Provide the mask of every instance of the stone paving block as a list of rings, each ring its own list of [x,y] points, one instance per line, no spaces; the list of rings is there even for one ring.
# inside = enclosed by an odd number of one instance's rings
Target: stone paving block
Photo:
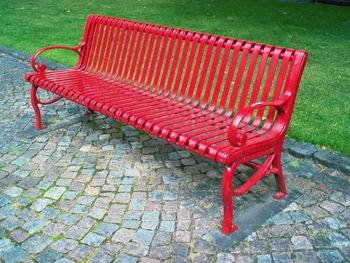
[[[126,243],[130,241],[133,237],[136,231],[134,230],[122,228],[118,230],[117,230],[113,236],[112,240],[116,242]]]
[[[165,246],[159,247],[154,247],[152,246],[150,250],[150,256],[160,260],[163,261],[169,258],[170,256],[170,248],[168,247],[163,247]]]
[[[345,228],[346,227],[346,223],[341,221],[337,218],[332,217],[328,217],[326,218],[322,218],[318,220],[319,223],[328,228],[332,229],[337,230],[341,228]]]
[[[86,235],[89,230],[90,229],[88,229],[74,225],[73,226],[68,229],[68,230],[64,232],[64,236],[70,239],[80,240]]]
[[[11,248],[15,247],[14,246],[11,241],[10,239],[4,238],[5,239],[1,239],[0,242],[0,255],[2,254]]]
[[[4,252],[2,257],[6,263],[12,263],[21,262],[25,261],[28,255],[28,254],[25,250],[20,247],[12,247]]]
[[[47,248],[45,249],[37,255],[35,259],[40,263],[49,263],[54,262],[63,256],[63,254],[55,250],[52,250],[51,248]]]
[[[332,232],[328,237],[331,242],[331,244],[335,247],[341,247],[350,246],[350,241],[343,235],[339,233],[335,232]]]
[[[107,210],[105,209],[99,208],[94,206],[90,209],[89,216],[98,220],[102,219],[107,212]]]
[[[76,240],[70,239],[62,238],[52,244],[51,247],[53,249],[57,251],[62,253],[66,253],[71,250],[77,247],[78,243]]]
[[[11,201],[12,197],[9,196],[4,194],[1,194],[0,197],[0,207],[1,207],[7,204]]]
[[[29,252],[30,253],[38,253],[42,251],[44,249],[51,244],[52,241],[47,237],[41,234],[37,234],[37,235],[31,237],[22,243],[22,248]]]
[[[116,263],[136,263],[138,262],[138,258],[136,257],[131,256],[126,254],[122,254],[117,257],[117,259],[113,262]]]
[[[339,262],[339,263],[344,261],[344,259],[340,252],[338,250],[334,249],[331,249],[327,250],[321,250],[317,252],[317,254],[322,263],[323,262],[335,262],[333,263]]]
[[[290,211],[289,213],[292,218],[296,223],[300,223],[305,222],[309,220],[310,220],[310,218],[305,212],[301,211]]]
[[[66,188],[64,187],[53,187],[49,189],[44,195],[44,197],[49,198],[56,200],[58,200],[66,190]]]
[[[267,254],[263,254],[265,255],[258,255],[257,258],[257,263],[269,263],[273,262],[271,260],[271,256]]]
[[[18,219],[17,217],[9,217],[7,218],[0,223],[0,225],[6,229],[6,230],[10,231],[22,225],[23,223],[23,221]]]
[[[175,230],[175,221],[161,221],[160,224],[159,230],[165,232],[174,232]]]
[[[20,229],[17,229],[13,230],[10,234],[13,239],[18,243],[21,243],[22,242],[30,236],[27,232],[19,228]],[[0,237],[1,239],[1,234]]]
[[[107,263],[112,262],[113,258],[110,255],[102,253],[98,253],[94,255],[91,259],[91,263]]]
[[[311,263],[315,263],[319,262],[316,252],[312,251],[304,251],[300,252],[296,252],[294,255],[294,261],[297,262],[303,263],[306,262]]]
[[[74,248],[70,251],[68,252],[68,256],[76,261],[82,261],[88,257],[92,251],[91,252],[91,247],[88,246],[83,244],[79,244],[78,246]]]
[[[323,184],[329,188],[346,193],[348,193],[348,189],[350,189],[350,184],[349,180],[345,180],[345,179],[339,177],[333,176],[325,172],[321,172],[314,177],[313,180],[314,181],[318,183]]]
[[[72,263],[74,262],[69,259],[65,258],[61,258],[56,261],[54,262],[57,263]]]
[[[49,224],[49,221],[45,220],[33,220],[35,221],[30,221],[26,223],[22,226],[23,229],[27,231],[31,234],[32,234],[38,231],[44,227]]]
[[[289,254],[285,252],[276,252],[272,253],[272,255],[274,262],[281,263],[286,263],[293,262],[290,254]]]
[[[97,233],[107,237],[111,237],[115,231],[119,229],[120,227],[119,225],[110,223],[101,223],[94,231]]]
[[[31,208],[36,211],[40,212],[41,211],[49,205],[53,203],[54,201],[49,199],[43,198],[39,198],[41,199],[37,199],[37,201],[32,204]]]
[[[23,189],[15,186],[11,187],[10,187],[6,189],[5,189],[4,193],[9,196],[14,197],[16,197],[20,195],[23,191]]]
[[[312,246],[312,245],[309,240],[304,236],[301,235],[297,236],[292,236],[291,240],[292,244],[295,249],[303,249],[305,250],[314,248]]]
[[[105,239],[106,238],[98,234],[94,233],[88,233],[81,241],[81,242],[86,244],[90,246],[95,246],[95,247],[100,245]]]
[[[145,245],[149,245],[152,241],[154,235],[154,231],[147,230],[141,229],[138,229],[132,239],[134,241],[141,244]]]
[[[333,214],[338,214],[342,212],[345,208],[342,206],[329,200],[326,200],[320,204],[321,207],[326,210]]]
[[[45,208],[45,209],[41,211],[41,214],[51,219],[53,219],[57,218],[60,213],[61,212],[57,209],[50,207],[49,207]]]

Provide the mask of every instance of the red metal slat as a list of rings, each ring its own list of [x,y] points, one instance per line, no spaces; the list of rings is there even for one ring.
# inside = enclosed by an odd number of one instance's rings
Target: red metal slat
[[[247,72],[244,83],[243,89],[241,93],[240,100],[238,106],[237,111],[241,110],[242,108],[246,106],[246,102],[248,94],[248,92],[249,92],[255,68],[256,68],[256,63],[262,46],[260,44],[256,44],[253,48],[251,58]]]
[[[209,65],[211,58],[212,53],[214,45],[216,41],[216,37],[213,37],[212,35],[208,41],[208,45],[205,56],[204,57],[204,62],[203,67],[201,71],[198,85],[195,95],[194,100],[192,104],[193,106],[197,106],[199,104],[203,90],[204,84],[206,77]]]
[[[144,55],[147,49],[148,43],[150,39],[150,37],[149,33],[151,29],[151,26],[146,26],[144,32],[142,47],[140,55],[138,62],[135,78],[134,79],[136,83],[140,83],[140,80],[142,72],[144,61],[145,56]],[[142,86],[142,83],[141,84]]]
[[[193,37],[191,46],[191,50],[189,56],[186,68],[186,70],[179,97],[178,98],[179,101],[182,101],[184,99],[185,93],[186,92],[190,77],[190,74],[192,70],[193,66],[194,59],[197,48],[198,43],[200,39],[200,34],[195,34]]]
[[[138,33],[136,43],[135,50],[132,61],[131,68],[130,66],[130,71],[127,78],[131,80],[135,80],[137,75],[135,75],[138,58],[141,51],[142,40],[144,37],[145,24],[139,24],[137,28],[136,29]],[[143,56],[142,52],[141,55],[142,56]]]
[[[93,62],[98,51],[97,44],[99,36],[98,38],[98,36],[100,32],[101,23],[100,22],[102,18],[98,17],[96,20],[93,34],[92,35],[92,42],[89,54],[89,58],[87,62],[87,65],[86,70],[91,70],[92,65],[93,67]]]
[[[243,74],[245,70],[248,57],[252,44],[250,43],[245,43],[244,48],[243,46],[244,51],[243,51],[241,59],[237,73],[235,77],[235,79],[231,96],[229,99],[228,110],[227,108],[226,116],[231,116],[235,106],[239,93],[243,76]]]
[[[182,47],[184,36],[185,38],[186,32],[184,31],[180,31],[177,35],[177,41],[174,55],[171,62],[171,67],[169,77],[167,81],[165,92],[164,96],[173,95],[172,97],[176,94],[178,87],[174,86],[173,80],[177,69],[180,70],[182,70],[178,68],[179,55]]]
[[[135,55],[135,49],[136,39],[140,25],[141,24],[137,24],[133,23],[134,24],[129,24],[128,29],[132,31],[132,35],[128,52],[125,64],[125,68],[122,75],[122,79],[129,79],[129,74],[130,66],[132,62],[132,56]]]
[[[217,112],[221,114],[225,109],[225,107],[228,101],[227,99],[230,92],[230,90],[232,83],[233,78],[235,71],[238,58],[243,42],[237,41],[234,45],[234,49],[232,58],[230,63],[229,70],[227,74],[227,78],[225,83],[220,102]],[[230,111],[229,113],[225,115],[229,116],[233,113],[231,112]]]
[[[126,35],[124,43],[123,42],[121,54],[119,60],[119,64],[118,68],[117,73],[116,73],[119,78],[122,79],[122,73],[124,69],[125,65],[125,59],[128,51],[130,52],[129,46],[131,45],[130,40],[132,30],[132,26],[134,26],[130,23],[126,23],[123,25],[123,29],[126,31]]]
[[[111,43],[112,47],[109,57],[108,65],[107,66],[106,73],[108,73],[104,76],[108,78],[113,78],[112,72],[113,72],[114,65],[118,59],[117,52],[118,45],[120,42],[122,28],[121,27],[122,21],[120,20],[114,20],[112,24],[113,27],[115,32],[114,33],[114,38],[112,44]]]
[[[156,36],[158,29],[159,28],[153,27],[150,32],[151,32],[150,36],[150,40],[149,44],[147,48],[146,56],[144,64],[140,82],[141,83],[147,88],[148,85],[145,85],[146,76],[148,75],[148,76],[152,77],[152,71],[154,70],[149,68],[149,67],[151,60],[151,58],[153,53],[156,53],[156,51],[154,51],[154,44]]]
[[[200,107],[204,108],[208,106],[208,100],[212,98],[213,97],[217,97],[218,95],[217,90],[214,90],[214,92],[211,96],[212,91],[213,91],[212,87],[217,70],[217,66],[219,61],[222,50],[222,46],[223,46],[225,42],[225,38],[219,38],[216,42],[216,49],[213,61],[211,66],[211,70],[209,74],[208,82],[204,90],[205,92],[203,100]]]
[[[190,32],[186,34],[184,42],[184,46],[182,50],[181,58],[178,66],[177,75],[175,79],[174,88],[173,94],[172,94],[171,98],[175,98],[178,94],[177,94],[180,89],[180,82],[183,76],[185,62],[188,55],[188,49],[191,41],[193,37],[193,34]],[[178,100],[181,100],[181,98],[178,98]]]
[[[120,28],[120,35],[118,39],[117,48],[116,57],[110,77],[113,79],[118,80],[119,80],[119,75],[117,74],[118,70],[118,69],[121,65],[122,61],[121,60],[122,55],[123,57],[123,52],[122,54],[125,39],[127,24],[127,22],[126,21],[122,21],[122,24],[118,25]]]
[[[208,35],[203,35],[200,40],[200,45],[196,59],[196,61],[191,79],[190,85],[187,97],[185,101],[185,103],[189,103],[194,99],[193,95],[194,96],[196,84],[198,80],[198,76],[199,72],[203,57],[204,50],[206,46],[206,44],[208,40]]]
[[[260,101],[267,102],[269,97],[272,84],[275,73],[279,59],[279,57],[282,51],[283,50],[279,48],[275,48],[272,52],[273,52],[273,57],[272,55],[270,66],[265,84],[263,88],[263,92]],[[258,127],[263,117],[263,115],[265,110],[266,109],[262,108],[258,110],[256,116],[252,125]]]
[[[216,106],[217,102],[219,98],[222,94],[220,91],[221,91],[222,84],[224,76],[225,70],[227,68],[227,64],[231,48],[232,48],[233,41],[230,39],[228,39],[224,44],[224,52],[221,63],[220,62],[220,67],[218,75],[214,89],[210,105],[208,109],[208,111],[213,111]]]
[[[167,54],[164,67],[162,73],[162,77],[160,83],[160,89],[158,93],[161,94],[167,95],[166,90],[167,90],[165,84],[166,80],[170,73],[169,69],[170,65],[171,57],[172,59],[173,50],[176,39],[178,35],[178,30],[173,30],[171,33],[171,40],[169,46],[167,50]]]
[[[161,50],[160,54],[159,59],[156,64],[156,70],[154,82],[152,91],[157,91],[157,88],[161,93],[162,89],[160,88],[159,87],[159,81],[161,73],[163,67],[163,63],[165,56],[167,48],[169,41],[169,37],[171,33],[171,30],[167,29],[165,29],[164,34]]]
[[[101,49],[97,63],[96,62],[95,74],[99,75],[103,75],[104,72],[101,70],[102,66],[103,65],[107,58],[106,53],[109,50],[107,49],[108,45],[107,43],[108,39],[110,30],[110,24],[111,20],[106,20],[108,21],[104,21],[103,30],[103,37],[101,41]]]

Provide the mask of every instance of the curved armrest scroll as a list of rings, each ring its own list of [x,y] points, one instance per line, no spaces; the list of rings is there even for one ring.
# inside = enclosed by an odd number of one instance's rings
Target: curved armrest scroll
[[[255,103],[237,112],[232,121],[228,130],[228,136],[229,140],[233,146],[244,146],[247,141],[247,135],[241,132],[239,132],[239,126],[242,121],[247,115],[257,109],[267,107],[275,107],[278,111],[283,112],[285,112],[285,105],[290,97],[291,97],[289,93],[284,95],[278,100],[270,102],[261,102]]]
[[[82,48],[85,44],[85,42],[83,42],[74,47],[68,46],[64,46],[56,45],[52,46],[44,47],[40,49],[35,52],[31,59],[31,65],[33,69],[37,72],[41,72],[41,73],[45,72],[46,68],[46,65],[42,64],[36,64],[36,60],[40,54],[48,50],[57,49],[62,49],[74,51],[76,53],[81,57],[81,46]]]

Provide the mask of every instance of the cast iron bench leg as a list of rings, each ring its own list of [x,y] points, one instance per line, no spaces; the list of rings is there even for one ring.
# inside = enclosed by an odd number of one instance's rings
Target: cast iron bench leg
[[[273,172],[275,176],[276,185],[277,189],[277,193],[273,194],[273,198],[277,199],[278,200],[282,198],[287,194],[287,190],[283,173],[281,162],[281,152],[277,153],[276,154],[274,160],[273,159],[272,166]]]
[[[37,97],[37,91],[38,87],[34,85],[32,85],[31,89],[31,93],[30,95],[32,106],[34,110],[35,116],[35,129],[37,130],[41,130],[45,128],[46,128],[46,126],[42,126],[42,122],[41,115],[39,107],[39,101]]]
[[[238,163],[234,163],[232,166],[226,167],[224,173],[222,181],[222,197],[224,210],[223,213],[222,233],[228,235],[234,232],[238,229],[237,225],[233,224],[234,209],[233,204],[233,176],[238,166]]]

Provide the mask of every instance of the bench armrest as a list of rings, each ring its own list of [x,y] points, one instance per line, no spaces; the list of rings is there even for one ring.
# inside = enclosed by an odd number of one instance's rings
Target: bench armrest
[[[56,45],[52,46],[44,47],[40,49],[35,52],[31,59],[31,65],[33,69],[37,72],[45,72],[46,68],[46,65],[42,64],[36,64],[36,60],[40,54],[48,50],[57,49],[62,49],[74,51],[76,53],[81,57],[81,46],[82,48],[85,44],[85,42],[82,42],[77,45],[73,47],[69,46],[64,46]]]
[[[229,140],[233,146],[244,146],[246,143],[248,139],[247,135],[243,132],[239,131],[239,127],[240,123],[244,120],[247,115],[258,109],[261,109],[267,107],[272,107],[276,108],[279,112],[285,113],[286,109],[285,105],[291,96],[289,95],[291,94],[285,94],[278,100],[270,102],[261,102],[255,103],[237,112],[232,120],[232,121],[228,130],[228,136]]]

